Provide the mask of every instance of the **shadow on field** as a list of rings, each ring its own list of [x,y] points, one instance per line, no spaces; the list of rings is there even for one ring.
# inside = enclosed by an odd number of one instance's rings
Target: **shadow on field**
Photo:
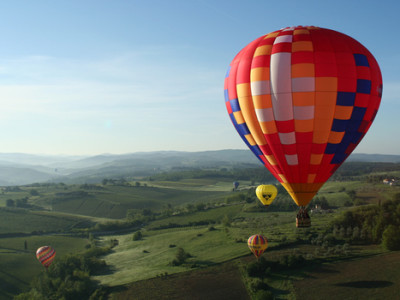
[[[30,284],[9,273],[2,270],[0,270],[0,272],[4,274],[6,276],[1,276],[0,285],[0,299],[12,299],[12,295],[16,295],[20,293],[21,291],[21,287],[20,287],[15,283],[17,282],[22,283],[27,286]]]
[[[379,280],[375,281],[354,281],[350,282],[340,283],[335,284],[335,286],[347,287],[356,288],[383,288],[388,287],[393,285],[395,283],[388,281],[384,281]]]
[[[1,253],[32,253],[31,251],[27,250],[18,249],[10,248],[1,247],[1,249],[0,247]]]
[[[196,267],[206,267],[210,266],[215,265],[215,262],[206,260],[195,260],[192,265]]]
[[[274,299],[285,299],[288,294],[290,294],[290,291],[286,290],[278,289],[271,287],[269,289],[275,297]]]
[[[3,270],[0,270],[0,272],[7,276],[7,277],[11,278],[16,281],[27,285],[30,283],[28,282],[27,282],[21,279],[16,276],[14,276],[14,275]]]
[[[315,268],[311,271],[314,273],[321,274],[331,274],[340,273],[339,271],[332,268],[330,268],[326,266],[322,266],[320,267]],[[315,276],[307,275],[310,277],[314,277]]]

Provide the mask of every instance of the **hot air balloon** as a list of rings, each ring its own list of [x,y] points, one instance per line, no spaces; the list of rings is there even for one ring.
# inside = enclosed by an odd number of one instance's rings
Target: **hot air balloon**
[[[261,235],[257,234],[256,235],[252,235],[248,240],[248,246],[249,248],[253,253],[256,257],[258,259],[264,252],[267,248],[268,247],[268,243],[267,238]]]
[[[52,263],[55,257],[56,253],[56,252],[52,247],[48,246],[45,246],[38,248],[36,252],[36,256],[40,263],[47,269]]]
[[[256,195],[257,197],[261,202],[264,206],[269,206],[273,201],[277,195],[278,191],[276,187],[273,185],[259,185],[256,190]]]
[[[281,29],[257,38],[238,53],[229,66],[224,83],[226,107],[232,122],[242,139],[256,156],[284,187],[297,205],[304,209],[321,187],[352,152],[367,132],[377,113],[380,104],[382,92],[382,78],[379,66],[370,52],[362,45],[351,37],[336,31],[312,26],[298,26]]]
[[[238,181],[234,181],[233,184],[233,190],[236,190],[239,186],[239,182]]]

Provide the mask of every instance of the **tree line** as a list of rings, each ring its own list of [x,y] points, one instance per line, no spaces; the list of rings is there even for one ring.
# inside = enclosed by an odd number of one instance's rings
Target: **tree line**
[[[361,206],[345,212],[337,219],[332,224],[331,229],[334,236],[340,239],[346,240],[352,243],[378,244],[382,243],[388,250],[400,250],[400,193],[393,195],[393,199],[385,202],[381,205],[369,205]]]
[[[276,180],[271,173],[262,167],[257,168],[235,168],[231,169],[223,168],[216,170],[207,170],[198,168],[189,170],[183,170],[166,172],[150,176],[146,180],[152,181],[156,180],[165,181],[178,181],[184,179],[191,179],[214,178],[218,178],[229,179],[233,181],[244,180],[252,181],[257,182],[275,182]]]

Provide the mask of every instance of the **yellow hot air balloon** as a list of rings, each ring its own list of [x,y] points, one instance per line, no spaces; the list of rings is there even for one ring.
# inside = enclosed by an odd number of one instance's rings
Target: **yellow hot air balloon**
[[[277,195],[278,191],[276,187],[273,185],[259,185],[256,190],[256,195],[257,197],[261,202],[264,206],[269,206],[273,201]]]
[[[268,247],[268,243],[267,238],[259,234],[255,234],[257,235],[252,235],[248,240],[248,246],[249,248],[253,253],[256,257],[258,259],[264,252],[267,248]]]

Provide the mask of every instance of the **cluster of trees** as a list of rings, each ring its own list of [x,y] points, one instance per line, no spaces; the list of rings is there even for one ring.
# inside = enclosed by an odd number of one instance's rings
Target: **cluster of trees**
[[[110,221],[103,223],[96,223],[96,225],[88,229],[90,231],[98,232],[107,231],[131,231],[136,229],[140,227],[143,223],[139,220],[134,220],[122,221],[116,220],[118,221]]]
[[[207,170],[199,169],[195,168],[190,170],[183,170],[172,172],[167,172],[154,175],[146,179],[150,181],[156,180],[165,181],[177,181],[190,178],[190,179],[211,178],[222,178],[229,179],[233,181],[244,180],[248,180],[254,182],[275,182],[276,180],[271,173],[266,171],[264,167],[258,168],[252,168],[228,169],[224,168],[217,170]]]
[[[380,205],[374,205],[362,206],[346,212],[332,223],[332,232],[336,238],[343,239],[351,243],[372,243],[377,244],[382,243],[389,250],[400,250],[400,192],[394,195],[393,200],[387,201]]]
[[[185,263],[188,258],[192,257],[192,255],[191,255],[183,249],[184,248],[179,247],[175,258],[171,263],[172,266],[179,266]]]
[[[8,186],[1,189],[3,190],[1,191],[6,192],[18,192],[23,191],[17,186]]]
[[[278,272],[292,269],[299,268],[305,265],[306,259],[301,255],[293,254],[285,255],[279,258],[279,260],[267,260],[262,256],[256,261],[247,265],[247,272],[248,276],[253,277],[258,277],[263,278],[267,276],[272,272]]]
[[[332,179],[337,181],[358,179],[365,179],[371,182],[375,182],[380,179],[377,177],[369,175],[371,173],[385,173],[394,171],[398,171],[400,167],[400,163],[394,163],[372,162],[347,162],[340,166],[338,170],[334,174],[331,178]]]
[[[123,186],[131,186],[133,185],[124,178],[114,179],[105,178],[102,180],[102,184],[104,187],[104,185]],[[134,184],[134,186],[139,187],[143,185],[138,181],[137,180]],[[90,185],[88,185],[89,187],[92,186],[97,187],[98,190],[99,188],[99,186],[94,184]],[[143,184],[144,187],[147,187],[147,184]]]
[[[105,248],[92,247],[88,251],[81,255],[70,255],[62,257],[53,262],[46,273],[44,270],[40,275],[36,276],[31,283],[31,290],[14,297],[15,300],[59,299],[72,300],[81,299],[98,300],[107,299],[107,291],[96,282],[90,279],[90,276],[98,274],[103,271],[107,267],[105,261],[98,258],[101,255],[108,253],[112,246]]]
[[[241,198],[251,205],[245,208],[246,212],[251,212],[264,211],[268,210],[269,212],[288,211],[294,211],[298,209],[296,205],[288,193],[281,184],[275,186],[278,190],[278,194],[272,204],[266,209],[257,198],[255,192],[255,188],[248,189],[244,197]]]
[[[102,185],[129,185],[129,184],[126,179],[122,178],[118,179],[112,179],[104,178],[102,181]]]
[[[23,208],[27,208],[31,207],[29,203],[28,205],[28,197],[23,197],[25,198],[18,199],[12,200],[14,199],[7,199],[6,202],[6,207],[14,207]]]
[[[270,287],[264,280],[273,273],[291,270],[305,266],[306,260],[302,255],[290,254],[292,255],[285,255],[279,258],[279,260],[267,260],[262,256],[256,261],[247,265],[246,272],[247,270],[247,275],[251,278],[249,281],[249,287],[254,295],[253,299],[264,299],[262,300],[274,299],[273,293],[271,292]]]

